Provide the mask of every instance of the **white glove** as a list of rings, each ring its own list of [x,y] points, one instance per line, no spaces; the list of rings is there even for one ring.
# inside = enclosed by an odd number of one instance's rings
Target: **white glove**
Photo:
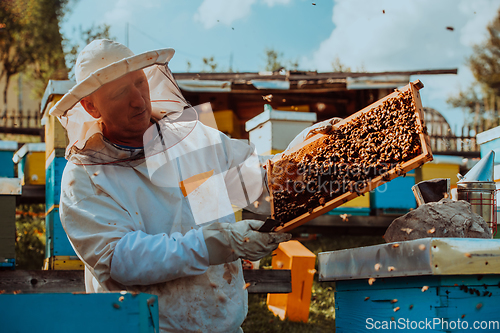
[[[324,134],[328,134],[332,130],[334,125],[342,120],[342,118],[332,118],[327,120],[317,123],[305,129],[300,133],[291,141],[286,150],[288,150],[297,145],[308,139],[314,135],[319,133]]]
[[[220,223],[216,222],[202,228],[203,235],[209,254],[209,261],[210,265],[217,265],[234,261],[240,258],[247,259],[253,261],[260,259],[277,248],[280,243],[291,239],[291,234],[284,233],[264,232],[257,231],[265,222],[254,220],[244,220],[236,223]]]

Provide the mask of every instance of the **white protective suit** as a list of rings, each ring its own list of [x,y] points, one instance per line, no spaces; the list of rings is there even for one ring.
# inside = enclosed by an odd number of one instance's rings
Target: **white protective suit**
[[[75,251],[85,264],[85,283],[87,292],[130,290],[158,295],[161,332],[238,332],[247,312],[247,299],[240,260],[220,265],[209,265],[209,255],[201,227],[214,222],[235,222],[231,202],[241,207],[251,204],[262,192],[263,169],[254,167],[258,159],[254,149],[192,119],[179,121],[189,105],[182,96],[166,64],[173,54],[173,50],[165,49],[133,57],[130,50],[125,50],[126,60],[122,56],[111,60],[117,63],[104,67],[109,61],[103,57],[103,70],[89,75],[79,75],[87,61],[101,58],[86,50],[88,59],[76,64],[77,85],[50,110],[51,114],[58,116],[68,133],[69,144],[65,154],[68,161],[63,174],[60,207],[61,222]],[[158,121],[144,135],[156,143],[159,134],[153,130],[162,124],[165,132],[161,140],[163,147],[156,144],[140,149],[127,148],[113,144],[103,137],[101,121],[90,116],[78,101],[99,86],[133,70],[144,68],[149,83],[153,117]],[[94,45],[115,46],[112,41],[95,41]]]
[[[219,205],[220,196],[220,186],[214,186],[225,171],[237,165],[254,153],[250,145],[244,150],[225,135],[198,122],[190,135],[167,152],[173,155],[196,151],[191,157],[171,159],[176,163],[168,163],[162,167],[170,182],[159,187],[151,181],[146,161],[134,167],[111,165],[78,165],[69,160],[63,174],[60,210],[62,223],[75,250],[85,263],[87,292],[130,290],[158,295],[161,330],[169,332],[237,332],[247,313],[247,298],[240,261],[209,267],[208,254],[201,230],[192,212],[193,200],[189,200],[191,195],[197,195],[201,205],[196,209],[211,209]],[[126,149],[116,146],[97,134],[87,142],[87,149],[100,150],[106,149],[108,154],[114,152],[118,160],[125,155],[133,156],[141,150]],[[208,171],[212,176],[185,198],[179,186],[179,181]],[[222,218],[218,222],[234,222],[234,215],[230,214]]]

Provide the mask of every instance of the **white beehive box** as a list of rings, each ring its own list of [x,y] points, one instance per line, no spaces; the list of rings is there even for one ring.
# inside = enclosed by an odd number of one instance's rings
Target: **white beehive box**
[[[301,131],[315,123],[317,119],[316,113],[305,112],[283,111],[273,110],[269,105],[265,105],[264,112],[246,122],[245,127],[246,131],[249,132],[249,139],[251,143],[255,145],[259,155],[273,155],[281,152],[286,149],[288,145]]]

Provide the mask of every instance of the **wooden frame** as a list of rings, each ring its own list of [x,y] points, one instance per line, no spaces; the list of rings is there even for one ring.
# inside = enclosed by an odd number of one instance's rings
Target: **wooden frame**
[[[278,232],[287,232],[339,206],[365,193],[370,191],[383,184],[424,164],[424,163],[433,159],[429,139],[424,129],[424,116],[419,91],[423,86],[419,79],[410,83],[401,90],[397,90],[383,98],[375,102],[345,119],[335,125],[335,127],[341,126],[357,118],[363,114],[382,104],[388,99],[396,97],[403,91],[410,90],[415,104],[416,118],[421,146],[422,153],[408,161],[398,165],[382,175],[376,177],[366,184],[368,185],[358,193],[354,192],[347,192],[325,203],[325,205],[316,207],[310,212],[304,214],[294,219],[275,229]],[[270,194],[272,218],[275,218],[274,207],[274,199],[272,185],[271,171],[273,163],[294,152],[299,150],[324,136],[324,134],[318,134],[287,151],[286,155],[278,156],[267,162],[268,185]]]

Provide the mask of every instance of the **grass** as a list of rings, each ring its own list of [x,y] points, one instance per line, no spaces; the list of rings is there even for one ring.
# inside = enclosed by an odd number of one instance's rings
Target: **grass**
[[[249,308],[247,317],[242,326],[245,333],[259,332],[266,333],[276,333],[281,332],[292,333],[335,332],[335,317],[334,286],[334,282],[319,282],[315,273],[312,289],[312,295],[309,311],[309,318],[307,323],[296,322],[292,322],[288,320],[283,321],[268,310],[266,302],[268,296],[260,294],[253,294],[249,295]],[[319,237],[315,240],[311,240],[300,242],[315,254],[323,252],[379,244],[384,242],[380,236],[343,236],[327,236]],[[271,266],[271,256],[267,256],[261,260],[260,267],[266,267]]]

